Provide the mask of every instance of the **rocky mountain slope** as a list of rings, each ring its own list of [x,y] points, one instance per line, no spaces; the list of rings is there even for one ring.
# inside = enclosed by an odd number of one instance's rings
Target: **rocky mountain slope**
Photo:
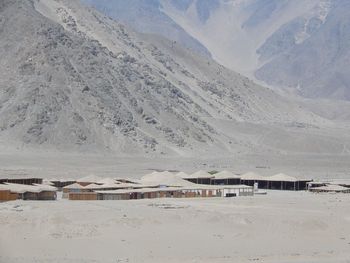
[[[213,58],[223,65],[252,78],[258,79],[271,86],[288,88],[308,98],[326,98],[346,100],[350,100],[349,71],[349,53],[347,48],[349,36],[349,18],[350,2],[346,0],[230,0],[153,0],[146,3],[152,2],[153,8],[144,8],[142,13],[138,14],[138,18],[147,30],[168,37],[159,27],[167,28],[166,23],[158,23],[156,28],[144,18],[160,13],[166,21],[170,20],[184,30],[188,35],[197,40],[208,49]],[[132,12],[125,6],[129,5],[129,1],[115,0],[111,1],[83,0],[103,11],[108,9],[111,16],[128,24],[134,26]],[[117,3],[124,3],[124,9],[118,7]],[[177,40],[186,45],[179,37]],[[138,30],[145,31],[141,28],[135,27]],[[144,1],[134,0],[139,3]]]
[[[93,0],[83,0],[83,2],[94,7],[108,16],[117,20],[121,23],[125,24],[142,33],[155,34],[161,35],[173,41],[179,42],[184,46],[200,54],[211,57],[209,51],[197,40],[191,36],[181,27],[161,10],[161,3],[157,0],[137,0],[119,1],[101,0],[97,1]],[[180,1],[174,3],[180,3]]]
[[[301,95],[308,97],[320,97],[350,100],[350,88],[349,65],[350,52],[348,48],[350,44],[349,38],[350,34],[350,1],[338,1],[328,1],[328,12],[323,17],[309,17],[305,16],[296,18],[276,31],[264,44],[261,48],[262,56],[266,56],[267,61],[256,73],[257,77],[272,85],[280,85],[290,87],[296,87]],[[295,36],[299,35],[299,39],[295,37],[293,41],[288,40],[288,35]],[[264,50],[266,46],[268,50]]]
[[[0,73],[0,138],[3,143],[64,150],[93,151],[133,154],[158,153],[182,155],[240,152],[245,151],[317,151],[325,149],[331,153],[343,150],[343,137],[328,131],[324,133],[319,127],[333,128],[331,123],[304,109],[301,105],[260,86],[205,57],[198,56],[176,44],[160,37],[137,34],[94,10],[83,6],[78,1],[58,0],[5,0],[0,3],[0,48],[1,52]],[[301,135],[298,143],[287,142],[283,136],[291,130]]]

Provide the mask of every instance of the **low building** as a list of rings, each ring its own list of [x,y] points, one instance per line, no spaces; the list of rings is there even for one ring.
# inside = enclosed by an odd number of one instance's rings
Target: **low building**
[[[329,184],[329,185],[317,187],[313,187],[309,188],[310,193],[311,192],[318,193],[326,192],[324,193],[350,193],[350,188],[338,185],[333,185]]]
[[[125,200],[142,199],[165,198],[184,198],[207,197],[221,197],[244,196],[253,196],[254,194],[253,187],[248,186],[244,185],[226,186],[202,185],[196,185],[189,187],[190,186],[182,187],[166,187],[150,188],[128,189],[110,190],[104,191],[98,190],[94,192],[98,195],[92,198],[90,195],[86,195],[86,193],[69,193],[69,200]]]
[[[73,183],[73,184],[68,185],[62,188],[63,193],[62,194],[62,198],[67,198],[69,197],[69,193],[75,193],[88,192],[88,189],[87,189],[83,186],[77,183]]]
[[[2,190],[0,186],[0,202],[11,201],[18,199],[18,195],[17,193],[13,193],[9,190],[5,190],[5,189]]]
[[[71,200],[89,201],[90,200],[97,200],[97,193],[95,192],[70,192],[72,193],[68,193],[68,199]]]
[[[39,184],[29,185],[7,183],[3,184],[2,184],[0,189],[10,191],[10,193],[17,195],[17,199],[28,200],[56,200],[57,198],[57,188],[56,188],[52,186]]]

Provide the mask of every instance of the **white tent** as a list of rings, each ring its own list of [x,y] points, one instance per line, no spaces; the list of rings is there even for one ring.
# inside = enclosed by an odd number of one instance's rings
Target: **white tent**
[[[221,171],[221,172],[214,174],[213,175],[214,179],[238,179],[241,177],[237,175],[236,175],[233,173],[229,171]]]
[[[271,181],[275,181],[292,182],[297,182],[298,180],[297,178],[287,175],[283,173],[280,173],[275,175],[267,177],[266,176],[266,180]]]
[[[104,179],[104,178],[99,177],[95,175],[90,175],[83,177],[77,180],[77,182],[84,183],[96,183]]]
[[[109,178],[104,178],[95,183],[100,184],[110,185],[117,184],[117,181],[115,179]]]
[[[252,180],[257,181],[262,180],[266,180],[266,177],[262,176],[259,174],[252,172],[248,172],[246,173],[241,176],[241,180]]]
[[[175,175],[182,178],[188,178],[189,176],[187,173],[183,172],[179,172]]]
[[[77,183],[73,183],[73,184],[65,186],[65,187],[62,188],[64,189],[83,189],[85,188],[81,185]]]
[[[144,184],[153,184],[157,185],[174,186],[184,186],[193,184],[189,182],[180,177],[169,172],[166,171],[164,172],[154,174],[150,174],[146,175],[141,178],[141,183]]]
[[[191,176],[187,178],[211,178],[215,177],[211,174],[203,170],[200,170],[190,175]]]

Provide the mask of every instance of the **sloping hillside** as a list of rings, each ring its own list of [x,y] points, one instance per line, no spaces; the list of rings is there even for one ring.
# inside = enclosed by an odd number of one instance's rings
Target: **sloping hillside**
[[[349,72],[348,35],[350,2],[346,0],[244,0],[237,1],[217,0],[157,0],[149,1],[139,0],[127,1],[119,0],[109,1],[83,0],[109,15],[115,19],[127,24],[142,32],[150,32],[162,35],[170,39],[175,40],[187,47],[193,48],[188,41],[189,37],[200,43],[207,49],[215,60],[225,66],[252,78],[255,78],[269,85],[280,88],[287,88],[303,96],[310,98],[321,98],[350,100]],[[170,29],[169,24],[173,27],[181,28],[182,33],[169,36]]]
[[[278,134],[284,133],[289,129],[307,128],[307,134],[328,122],[305,110],[298,104],[252,82],[246,78],[223,67],[209,59],[198,56],[183,48],[160,37],[136,34],[94,10],[84,7],[77,1],[28,1],[13,1],[7,0],[2,2],[0,11],[2,27],[0,42],[1,57],[0,72],[0,135],[4,142],[37,147],[52,147],[56,149],[86,151],[108,151],[118,153],[158,153],[183,155],[213,152],[222,154],[256,149],[263,151],[270,149],[269,142],[260,145],[259,134],[268,127],[268,134],[276,125]],[[327,146],[327,137],[321,137]],[[298,144],[291,151],[298,150]],[[308,134],[300,143],[308,139]],[[247,127],[242,123],[250,123]],[[283,144],[275,149],[283,148]]]

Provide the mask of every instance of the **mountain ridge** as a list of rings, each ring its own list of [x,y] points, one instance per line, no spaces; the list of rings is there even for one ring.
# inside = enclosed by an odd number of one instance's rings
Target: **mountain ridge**
[[[341,150],[341,141],[334,142],[332,136],[322,134],[319,127],[334,127],[331,122],[312,113],[301,105],[266,88],[257,85],[245,77],[225,68],[209,58],[199,56],[175,43],[160,37],[140,34],[132,31],[90,8],[84,7],[77,1],[36,0],[18,1],[4,0],[0,9],[0,16],[3,24],[0,41],[1,50],[6,50],[0,65],[0,136],[2,140],[7,140],[34,147],[48,147],[85,152],[95,151],[131,154],[159,154],[174,155],[223,154],[250,152],[280,152],[286,147],[291,151],[307,151],[303,144],[312,136],[322,143],[322,148],[329,149],[328,142],[334,143],[330,151]],[[292,147],[283,142],[283,134],[287,134],[291,129],[303,135],[300,143]],[[269,136],[262,140],[261,133],[279,134],[276,146],[269,145],[274,138]],[[310,152],[316,151],[321,148],[310,146]]]
[[[137,17],[136,21],[142,21],[144,28],[135,26],[133,13],[136,8],[131,8],[128,2],[118,0],[101,2],[93,0],[84,1],[100,10],[108,10],[108,14],[115,19],[120,20],[139,31],[156,33],[171,39],[165,32],[169,32],[167,24],[161,22],[169,19],[183,29],[183,33],[201,43],[210,53],[212,57],[222,65],[242,74],[276,88],[281,88],[292,91],[307,98],[322,98],[340,100],[349,100],[350,92],[348,74],[348,54],[347,49],[340,50],[336,47],[342,45],[347,46],[349,19],[349,1],[345,0],[243,0],[239,1],[217,0],[206,1],[186,0],[182,1],[168,0],[153,0],[152,8],[146,8]],[[162,15],[156,26],[148,22],[147,17],[157,16]],[[133,6],[143,5],[149,7],[144,0],[133,0]],[[178,37],[177,41],[187,47],[187,42]],[[123,3],[123,8],[117,8],[119,2]]]

